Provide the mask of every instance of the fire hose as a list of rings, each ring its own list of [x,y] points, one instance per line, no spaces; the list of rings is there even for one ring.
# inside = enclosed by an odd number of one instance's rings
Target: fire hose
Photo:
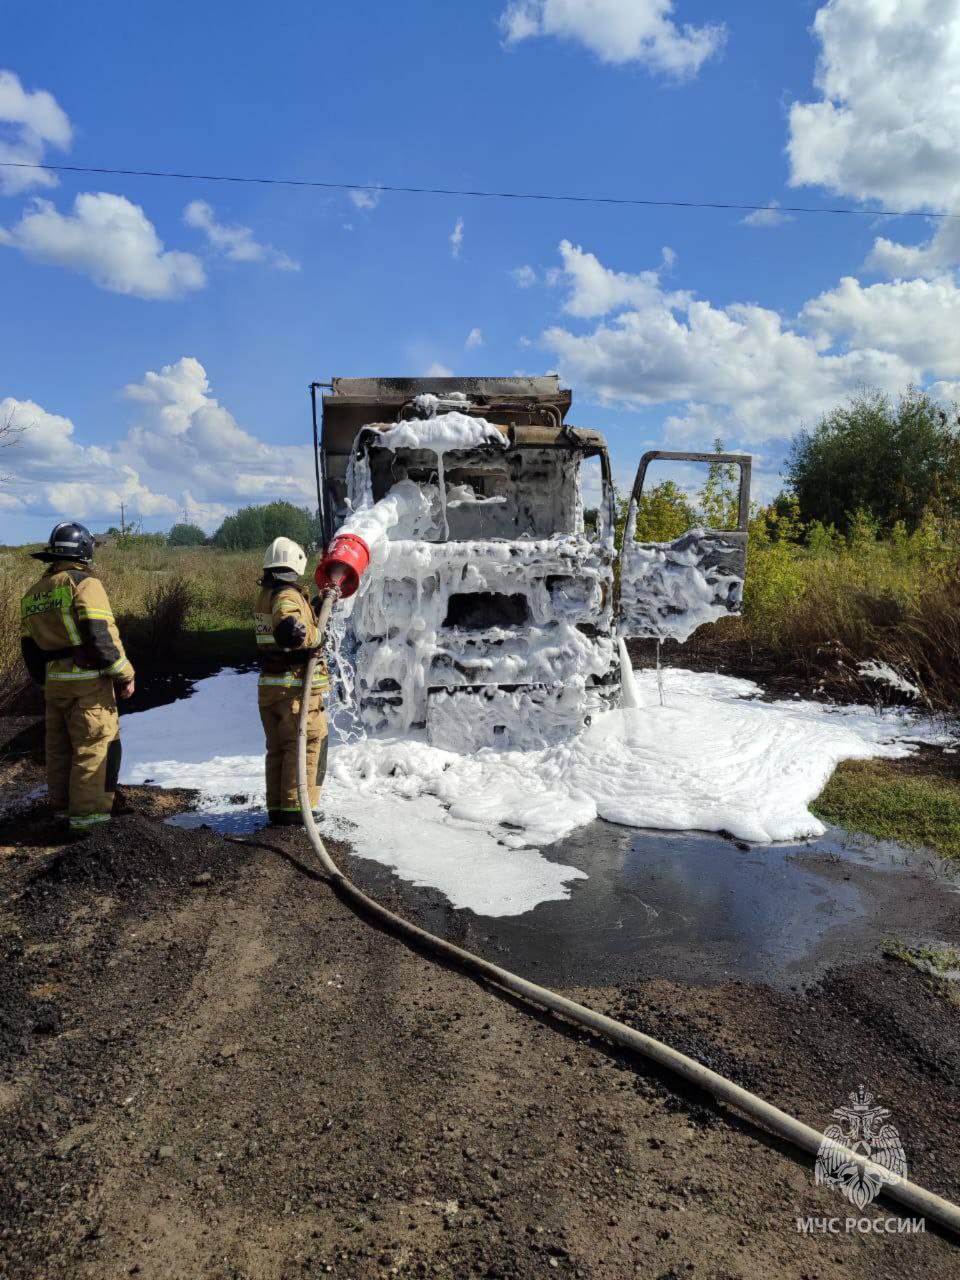
[[[317,855],[329,884],[340,892],[353,908],[383,923],[393,934],[412,942],[471,975],[515,995],[650,1060],[740,1112],[765,1129],[815,1157],[826,1140],[825,1135],[693,1059],[650,1036],[513,973],[413,924],[368,896],[347,877],[328,854],[313,817],[307,773],[308,696],[302,699],[298,731],[298,799],[308,840]],[[960,1207],[894,1173],[853,1149],[833,1146],[837,1156],[879,1184],[885,1197],[960,1234]],[[323,592],[317,632],[322,642],[339,591],[334,587]],[[315,648],[308,660],[304,675],[304,690],[310,689],[318,652]]]

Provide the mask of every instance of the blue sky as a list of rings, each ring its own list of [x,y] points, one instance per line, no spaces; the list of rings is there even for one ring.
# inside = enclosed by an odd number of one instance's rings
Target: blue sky
[[[560,371],[574,391],[573,421],[606,431],[622,483],[647,447],[709,447],[715,435],[757,454],[760,492],[772,495],[789,435],[865,381],[896,391],[912,379],[950,400],[960,379],[960,228],[916,218],[801,216],[750,223],[739,213],[386,194],[358,203],[346,192],[0,169],[0,411],[29,430],[0,460],[0,541],[35,539],[66,514],[101,528],[117,520],[119,499],[150,528],[166,528],[183,510],[210,527],[235,505],[279,496],[311,500],[307,383],[334,375]],[[79,6],[12,0],[0,4],[0,157],[73,164],[378,183],[738,202],[912,208],[939,213],[960,207],[955,84],[960,58],[959,0],[831,0],[828,4],[698,0],[421,0],[417,3],[160,4]]]

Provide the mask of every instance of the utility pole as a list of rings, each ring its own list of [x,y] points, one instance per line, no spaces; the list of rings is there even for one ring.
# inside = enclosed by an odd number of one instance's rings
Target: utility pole
[[[125,534],[125,528],[124,505],[123,501],[121,501],[120,506],[121,523],[120,524],[120,532],[121,536]]]

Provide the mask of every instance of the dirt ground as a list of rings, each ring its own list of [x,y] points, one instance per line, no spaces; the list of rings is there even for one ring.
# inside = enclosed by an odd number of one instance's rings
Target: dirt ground
[[[811,1280],[815,1277],[954,1277],[960,1274],[959,1244],[929,1227],[924,1234],[800,1234],[798,1217],[891,1219],[896,1210],[880,1201],[858,1215],[837,1192],[814,1187],[812,1161],[646,1065],[432,962],[356,917],[317,876],[302,832],[232,838],[162,823],[185,799],[137,788],[114,823],[67,847],[59,846],[36,801],[0,821],[0,1274],[13,1277],[290,1277],[302,1275],[500,1277],[560,1276]],[[624,987],[574,990],[574,996],[661,1037],[820,1128],[861,1081],[877,1092],[903,1136],[912,1177],[953,1199],[960,1198],[960,1013],[935,984],[904,964],[881,959],[835,972],[806,993],[739,984],[692,986],[655,978]],[[20,758],[0,766],[6,792],[25,794],[38,777],[35,764]]]

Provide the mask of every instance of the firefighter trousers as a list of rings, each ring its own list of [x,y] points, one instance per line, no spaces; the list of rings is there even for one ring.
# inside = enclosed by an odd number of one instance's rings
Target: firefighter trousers
[[[302,687],[277,687],[261,685],[259,689],[259,710],[266,737],[266,780],[267,808],[272,820],[279,822],[295,821],[300,812],[297,794],[297,748],[298,726],[302,697]],[[310,695],[307,747],[307,770],[311,808],[316,810],[326,766],[327,746],[327,727],[322,693],[315,689]]]
[[[112,680],[106,676],[78,682],[47,680],[45,687],[46,767],[50,807],[56,812],[68,814],[71,829],[81,830],[110,819],[120,766],[121,752],[116,696]]]

